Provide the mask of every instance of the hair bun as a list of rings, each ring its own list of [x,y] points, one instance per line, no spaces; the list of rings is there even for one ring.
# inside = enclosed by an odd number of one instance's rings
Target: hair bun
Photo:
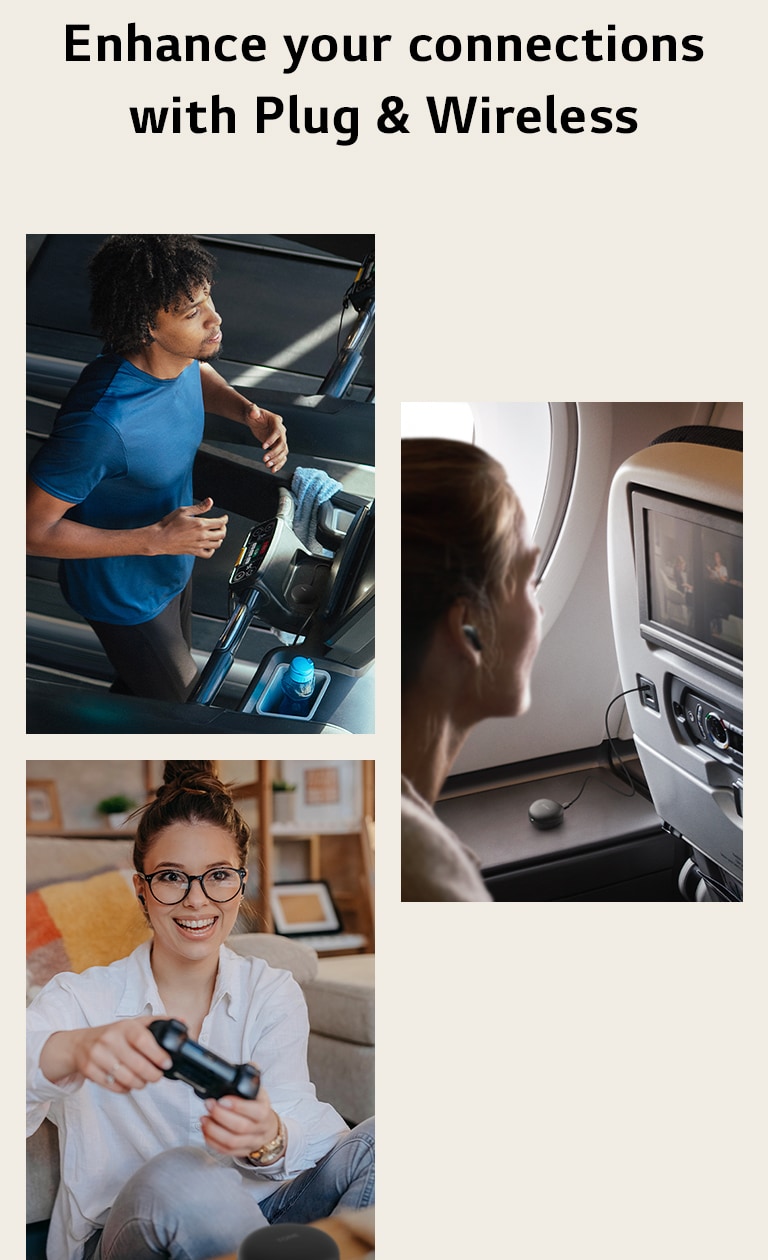
[[[229,798],[230,794],[226,785],[218,778],[212,761],[167,761],[165,765],[163,786],[159,789],[158,796],[183,792],[198,794],[222,795]]]
[[[215,778],[214,765],[213,761],[166,761],[163,776],[165,784],[177,784],[192,778],[203,776],[207,778]]]

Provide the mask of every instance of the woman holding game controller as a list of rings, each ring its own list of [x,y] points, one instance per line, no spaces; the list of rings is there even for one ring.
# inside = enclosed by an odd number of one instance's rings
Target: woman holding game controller
[[[501,465],[477,446],[447,439],[419,438],[402,440],[401,490],[402,594],[401,896],[404,901],[490,901],[475,855],[439,820],[432,807],[471,728],[484,718],[516,716],[528,709],[530,675],[539,644],[541,611],[535,597],[534,581],[538,551],[529,545],[523,511]]]
[[[317,1100],[307,1069],[308,1018],[301,990],[289,972],[272,969],[260,958],[239,956],[225,945],[240,910],[250,832],[210,762],[167,762],[163,786],[140,816],[134,850],[136,896],[153,931],[152,940],[110,966],[56,975],[30,1005],[28,1028],[28,1132],[33,1132],[47,1115],[58,1126],[62,1176],[49,1231],[48,1254],[55,1260],[135,1260],[160,1256],[200,1260],[231,1251],[253,1230],[277,1222],[303,1223],[374,1202],[373,1120],[350,1131],[332,1107]],[[190,1038],[228,1064],[255,1063],[262,1081],[255,1098],[231,1094],[203,1099],[183,1080],[166,1077],[174,1062],[149,1029],[155,1021],[172,1018],[185,1024]]]

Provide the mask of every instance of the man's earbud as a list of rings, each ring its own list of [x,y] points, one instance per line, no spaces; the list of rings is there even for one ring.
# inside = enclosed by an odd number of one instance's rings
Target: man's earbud
[[[144,906],[146,905],[145,899],[143,895],[139,894],[137,896],[138,901]]]
[[[478,651],[482,651],[482,646],[479,640],[479,636],[475,627],[468,625],[463,625],[462,629],[465,635],[474,648]]]

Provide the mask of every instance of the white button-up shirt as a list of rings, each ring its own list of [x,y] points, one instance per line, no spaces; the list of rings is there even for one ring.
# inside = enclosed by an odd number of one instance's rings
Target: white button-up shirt
[[[181,1144],[205,1147],[200,1121],[207,1109],[188,1084],[166,1078],[124,1095],[115,1094],[78,1075],[53,1085],[39,1069],[40,1054],[49,1036],[56,1031],[97,1026],[140,1015],[174,1016],[164,1010],[150,966],[149,942],[124,959],[79,973],[61,973],[49,982],[28,1008],[27,1134],[33,1133],[47,1115],[57,1126],[61,1159],[61,1181],[53,1212],[48,1253],[65,1260],[79,1260],[85,1240],[101,1227],[116,1196],[133,1172],[158,1153]],[[318,1101],[307,1070],[308,1014],[301,989],[288,971],[274,969],[257,957],[241,957],[222,945],[215,991],[198,1040],[214,1053],[232,1063],[253,1061],[259,1068],[274,1109],[283,1117],[288,1137],[287,1157],[261,1172],[246,1161],[217,1156],[221,1162],[239,1170],[243,1184],[257,1203],[273,1192],[276,1183],[315,1165],[348,1127],[331,1106]]]

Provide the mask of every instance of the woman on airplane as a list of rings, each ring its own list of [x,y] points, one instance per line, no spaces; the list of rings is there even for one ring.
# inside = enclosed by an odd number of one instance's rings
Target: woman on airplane
[[[242,897],[250,832],[210,762],[166,762],[165,783],[141,814],[134,849],[134,882],[138,902],[153,931],[150,941],[108,966],[54,976],[28,1008],[28,1132],[33,1132],[46,1115],[58,1126],[62,1178],[50,1223],[48,1254],[60,1260],[150,1260],[150,1256],[201,1260],[235,1251],[246,1235],[274,1223],[305,1223],[331,1214],[340,1207],[363,1208],[373,1202],[373,1120],[351,1131],[331,1106],[318,1100],[307,1071],[308,1020],[304,997],[288,971],[272,969],[259,958],[244,958],[228,948]],[[195,1046],[194,1065],[180,1068],[181,1079],[165,1079],[168,1069],[174,1069],[173,1047],[150,1031],[153,1021],[169,1016],[186,1024],[189,1037],[225,1063],[259,1066],[262,1085],[223,1095],[215,1082],[201,1098],[184,1077],[192,1071],[198,1084],[203,1051]]]
[[[540,610],[532,587],[538,552],[529,543],[522,508],[500,464],[476,446],[446,439],[403,439],[402,444],[401,495],[402,567],[402,606],[401,897],[406,901],[490,900],[475,857],[437,817],[432,806],[471,728],[484,718],[515,716],[528,709],[530,673],[540,640]]]

